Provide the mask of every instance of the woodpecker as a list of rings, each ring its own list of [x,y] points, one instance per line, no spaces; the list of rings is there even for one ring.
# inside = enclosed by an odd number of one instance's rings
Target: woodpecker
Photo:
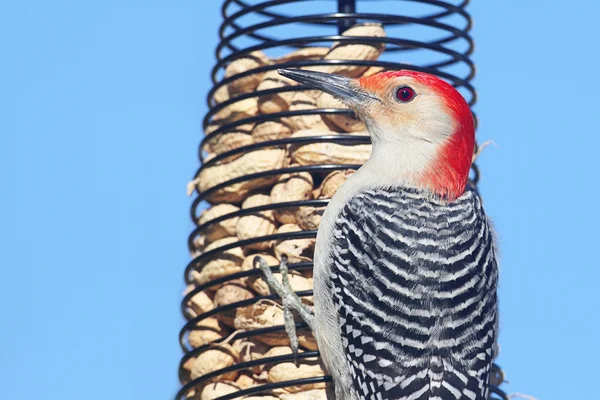
[[[329,93],[348,105],[366,123],[373,145],[371,158],[335,193],[324,213],[317,234],[314,262],[314,316],[285,287],[276,287],[286,305],[296,308],[313,329],[324,365],[333,378],[335,400],[483,400],[488,398],[490,370],[495,353],[498,328],[497,290],[498,272],[494,234],[477,193],[468,186],[468,175],[472,161],[475,138],[474,122],[469,106],[459,92],[448,83],[429,74],[406,70],[387,72],[356,79],[313,71],[281,69],[279,73],[309,87]]]

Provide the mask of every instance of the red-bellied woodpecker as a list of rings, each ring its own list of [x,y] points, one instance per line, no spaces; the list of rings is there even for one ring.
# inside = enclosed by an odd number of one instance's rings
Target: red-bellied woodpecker
[[[497,338],[497,286],[498,272],[493,233],[478,196],[467,184],[474,148],[474,121],[467,102],[451,85],[431,75],[409,71],[385,72],[359,79],[308,71],[280,70],[280,74],[306,85],[333,94],[353,109],[367,125],[373,144],[372,156],[336,193],[326,209],[318,231],[314,262],[314,317],[287,286],[268,279],[284,300],[287,309],[295,308],[314,330],[324,364],[333,377],[336,400],[419,400],[487,399],[490,371]],[[286,327],[293,337],[293,324],[288,322]]]

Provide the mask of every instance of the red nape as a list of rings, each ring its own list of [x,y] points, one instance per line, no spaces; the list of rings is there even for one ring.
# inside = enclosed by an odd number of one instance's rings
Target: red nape
[[[444,100],[448,111],[455,121],[454,133],[440,150],[435,161],[428,172],[424,175],[427,182],[437,193],[452,200],[463,194],[467,183],[474,150],[475,132],[473,116],[469,106],[463,97],[453,86],[442,80],[430,75],[422,74],[416,78],[427,84],[439,93]]]
[[[473,134],[468,132],[468,128],[463,125],[449,138],[448,142],[439,152],[436,159],[429,169],[424,174],[422,180],[423,185],[430,188],[439,195],[451,201],[459,197],[464,193],[472,160],[474,145],[474,140],[469,138]]]

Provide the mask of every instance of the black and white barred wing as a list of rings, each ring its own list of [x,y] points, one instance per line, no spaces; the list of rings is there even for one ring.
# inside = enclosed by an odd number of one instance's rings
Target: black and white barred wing
[[[497,329],[496,289],[497,271],[492,234],[477,195],[469,191],[449,205],[429,200],[417,192],[399,189],[386,191],[381,189],[361,193],[352,198],[343,209],[334,228],[334,247],[332,251],[331,282],[334,301],[338,310],[343,347],[353,378],[355,392],[359,399],[414,400],[485,399]]]

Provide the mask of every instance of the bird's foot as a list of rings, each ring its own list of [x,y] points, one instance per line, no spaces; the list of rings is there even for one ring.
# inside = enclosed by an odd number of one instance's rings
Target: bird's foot
[[[290,346],[293,352],[295,364],[297,364],[298,345],[299,346],[296,330],[296,324],[294,320],[293,311],[296,311],[307,324],[312,331],[313,329],[313,322],[314,316],[310,308],[302,302],[301,298],[292,290],[289,280],[289,273],[287,265],[287,257],[283,255],[280,263],[279,270],[281,274],[281,284],[276,278],[265,260],[259,256],[254,258],[254,265],[258,264],[268,285],[282,300],[284,315],[284,324],[286,332],[290,340]]]

